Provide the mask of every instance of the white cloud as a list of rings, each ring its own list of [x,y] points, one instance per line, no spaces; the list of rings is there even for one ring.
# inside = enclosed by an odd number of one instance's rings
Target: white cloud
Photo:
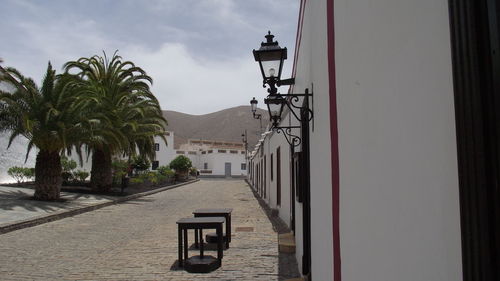
[[[100,13],[95,17],[92,9],[75,11],[64,1],[57,3],[60,14],[55,14],[49,5],[39,7],[37,15],[33,10],[35,2],[23,0],[20,4],[29,8],[32,14],[12,16],[0,30],[4,32],[7,44],[0,45],[0,55],[8,66],[14,66],[27,76],[33,77],[37,83],[41,80],[49,60],[58,71],[66,61],[102,54],[103,49],[110,55],[118,49],[121,56],[141,67],[154,79],[153,91],[158,97],[164,109],[196,114],[207,113],[238,105],[248,105],[251,98],[255,96],[261,102],[266,93],[262,86],[257,63],[252,59],[251,48],[257,48],[268,28],[275,31],[281,46],[286,46],[292,53],[296,17],[291,17],[288,23],[282,19],[288,16],[282,9],[296,10],[298,3],[290,3],[286,0],[269,3],[261,0],[253,2],[225,0],[148,1],[148,5],[138,5],[133,1],[124,1],[124,9],[117,8],[107,17]],[[133,14],[145,20],[133,22],[135,28],[126,28],[121,20]],[[288,71],[291,67],[292,59],[285,64]],[[104,2],[92,2],[102,7]],[[82,1],[77,1],[82,8]]]
[[[164,44],[161,48],[155,51],[150,51],[140,47],[133,47],[120,52],[125,58],[130,59],[147,71],[154,80],[153,91],[160,101],[163,109],[195,114],[201,114],[208,113],[234,106],[249,104],[249,100],[254,96],[264,96],[265,92],[259,85],[260,81],[258,67],[250,55],[245,57],[222,61],[207,60],[199,61],[189,54],[184,46],[180,44]]]

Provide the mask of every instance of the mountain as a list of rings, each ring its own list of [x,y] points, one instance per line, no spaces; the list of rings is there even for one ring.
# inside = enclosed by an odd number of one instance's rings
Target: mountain
[[[163,111],[164,116],[168,122],[167,131],[174,131],[174,147],[178,147],[189,139],[199,139],[216,140],[242,142],[242,134],[247,130],[249,149],[250,151],[260,138],[260,120],[253,118],[250,106],[240,106],[226,109],[212,113],[201,115],[192,115],[174,111]],[[269,119],[267,111],[258,108],[257,113],[261,114],[262,118],[262,132],[264,131]]]

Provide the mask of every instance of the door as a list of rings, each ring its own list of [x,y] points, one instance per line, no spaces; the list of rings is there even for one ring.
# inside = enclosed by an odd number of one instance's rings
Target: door
[[[281,206],[281,164],[280,147],[278,147],[276,151],[276,179],[277,197],[277,202],[276,202],[278,206]]]
[[[500,6],[498,0],[449,0],[451,25],[456,119],[461,218],[463,265],[463,281],[481,281],[500,280],[500,112]]]
[[[231,164],[230,162],[226,162],[225,165],[225,177],[231,177]]]

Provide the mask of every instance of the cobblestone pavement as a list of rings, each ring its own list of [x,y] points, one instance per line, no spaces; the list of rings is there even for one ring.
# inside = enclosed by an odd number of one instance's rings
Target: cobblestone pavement
[[[278,250],[277,235],[265,212],[259,205],[248,185],[241,180],[203,180],[196,183],[100,209],[95,211],[53,222],[0,235],[0,280],[266,280],[281,280],[297,270],[295,261],[287,261],[289,267],[280,265]],[[176,268],[177,252],[177,227],[175,222],[180,218],[192,216],[191,212],[197,208],[212,208],[215,207],[228,207],[233,208],[232,220],[233,236],[231,247],[224,252],[222,267],[209,274],[192,274]],[[234,230],[239,227],[252,227],[254,232],[239,232]],[[196,251],[189,251],[193,256]],[[207,253],[216,256],[215,252]]]

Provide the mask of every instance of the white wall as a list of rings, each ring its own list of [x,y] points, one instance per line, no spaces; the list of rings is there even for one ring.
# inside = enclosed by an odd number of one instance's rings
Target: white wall
[[[231,176],[239,176],[246,175],[246,170],[241,170],[241,164],[245,162],[245,155],[240,153],[242,152],[239,149],[237,154],[231,154],[229,149],[223,149],[227,151],[225,153],[217,152],[217,149],[214,149],[214,152],[212,156],[212,175],[225,175],[225,163],[227,162],[231,163]]]
[[[165,144],[163,140],[159,137],[155,137],[155,142],[159,144],[159,151],[156,152],[156,160],[159,161],[159,166],[163,166],[167,165],[176,157],[174,147],[174,132],[168,132],[165,136],[167,140],[167,144]]]
[[[379,1],[357,0],[335,0],[335,27],[337,91],[340,160],[340,224],[342,275],[343,281],[462,280],[457,167],[448,10],[447,0],[393,0]]]
[[[310,159],[311,233],[311,272],[314,280],[333,280],[333,274],[332,187],[331,160],[330,119],[328,69],[327,24],[326,1],[307,1],[305,8],[301,42],[298,59],[296,63],[296,82],[293,89],[295,93],[304,93],[306,88],[314,95],[310,100],[314,118],[310,123]],[[300,265],[303,253],[302,210],[302,204],[296,204],[297,227],[296,243],[297,247],[296,256]]]

